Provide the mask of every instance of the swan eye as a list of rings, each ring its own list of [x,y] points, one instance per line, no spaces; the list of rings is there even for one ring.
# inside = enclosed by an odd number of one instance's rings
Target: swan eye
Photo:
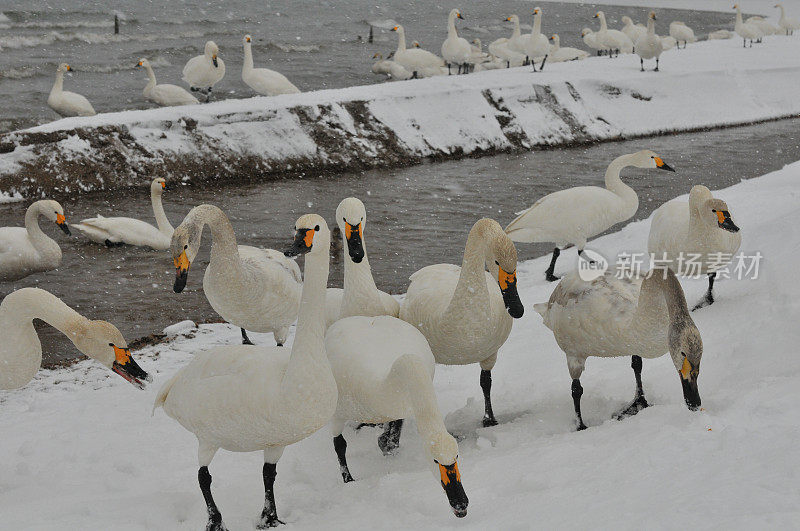
[[[184,248],[184,250],[187,250],[188,249],[188,245],[185,245]]]
[[[114,344],[112,343],[108,343],[109,346],[114,347]]]
[[[316,225],[314,230],[316,231],[320,231],[320,226],[318,225]]]

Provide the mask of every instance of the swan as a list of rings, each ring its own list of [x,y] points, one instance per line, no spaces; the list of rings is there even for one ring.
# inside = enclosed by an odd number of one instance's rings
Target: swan
[[[367,256],[364,232],[366,225],[366,211],[363,202],[353,196],[341,201],[336,210],[336,220],[342,235],[342,244],[348,251],[344,256],[344,289],[328,288],[326,295],[326,325],[330,326],[339,319],[352,316],[370,316],[388,315],[396,317],[399,315],[400,305],[396,299],[387,293],[378,290],[374,281]]]
[[[581,33],[582,38],[587,47],[596,50],[596,55],[600,56],[606,51],[605,47],[598,41],[597,35],[594,31],[589,28],[584,28]]]
[[[162,178],[156,178],[151,182],[150,189],[151,202],[158,228],[148,223],[135,218],[121,217],[104,217],[98,214],[96,218],[85,219],[72,226],[91,240],[108,246],[125,244],[137,246],[145,246],[157,250],[166,250],[170,248],[170,244],[173,233],[173,228],[164,211],[161,198],[163,191],[166,187],[166,181]]]
[[[22,288],[7,295],[0,303],[0,328],[3,332],[3,340],[0,344],[0,390],[18,389],[28,384],[39,369],[42,359],[42,347],[33,324],[33,319],[40,319],[63,333],[81,353],[97,361],[140,389],[146,388],[144,381],[151,382],[153,378],[142,370],[131,355],[125,339],[115,326],[105,321],[92,321],[82,316],[48,291],[37,288]]]
[[[406,43],[404,29],[402,25],[396,25],[391,30],[398,33],[398,46],[394,56],[394,61],[401,65],[407,70],[412,73],[412,78],[424,77],[434,75],[439,75],[441,67],[444,67],[444,61],[432,53],[423,49],[419,48],[406,49]]]
[[[633,44],[629,38],[622,32],[618,30],[608,29],[604,12],[599,10],[594,17],[600,19],[600,29],[597,33],[597,41],[608,53],[609,57],[613,56],[615,51],[617,56],[621,53],[629,54],[633,52]]]
[[[383,58],[382,54],[377,53],[373,55],[373,59],[379,59],[371,66],[371,71],[376,74],[382,74],[397,80],[406,80],[411,78],[412,74],[402,66],[393,60]]]
[[[306,438],[328,423],[336,409],[337,389],[325,351],[324,302],[329,270],[330,233],[322,216],[308,214],[298,218],[293,246],[286,255],[305,254],[305,281],[303,285],[297,329],[292,348],[231,345],[196,353],[194,359],[163,385],[156,398],[153,408],[163,407],[163,411],[198,438],[199,485],[207,505],[208,517],[207,530],[225,530],[221,514],[213,499],[210,487],[212,480],[208,467],[218,449],[239,452],[263,451],[264,463],[262,470],[265,488],[265,503],[257,527],[262,529],[283,524],[278,518],[273,489],[277,463],[285,447]]]
[[[637,40],[635,44],[635,49],[640,58],[641,71],[644,71],[643,63],[645,59],[655,59],[656,63],[654,71],[659,71],[659,58],[663,50],[663,46],[661,38],[655,32],[655,23],[656,17],[654,12],[649,13],[647,27],[645,35]]]
[[[709,41],[710,40],[724,40],[733,38],[733,33],[729,31],[724,29],[720,29],[709,33],[707,37]]]
[[[162,106],[178,106],[183,105],[198,104],[199,102],[194,96],[181,87],[171,84],[156,84],[156,79],[152,67],[146,58],[141,58],[136,67],[143,67],[147,70],[149,81],[143,91],[144,97],[148,100]]]
[[[670,267],[679,274],[690,276],[708,274],[709,286],[704,298],[694,309],[702,307],[714,302],[712,290],[717,271],[727,265],[741,245],[741,233],[731,217],[727,204],[722,200],[714,198],[710,190],[706,186],[698,185],[691,189],[688,202],[675,200],[665,203],[654,212],[648,240],[648,251],[658,263]]]
[[[63,63],[57,68],[56,75],[56,79],[46,103],[57,113],[63,117],[84,116],[92,116],[96,114],[90,102],[83,96],[76,93],[63,90],[63,78],[65,72],[72,72],[73,70],[69,64]]]
[[[594,186],[580,186],[554,192],[540,199],[529,208],[521,212],[505,229],[512,241],[525,243],[540,242],[554,242],[558,245],[554,249],[550,265],[545,273],[547,281],[559,280],[554,274],[555,264],[560,252],[560,247],[570,244],[575,245],[580,256],[588,239],[633,216],[638,209],[638,197],[635,191],[620,180],[621,169],[631,166],[639,168],[656,168],[669,171],[675,171],[652,151],[643,150],[635,153],[620,156],[610,163],[605,173],[605,188]]]
[[[496,425],[491,402],[491,371],[496,362],[498,351],[509,336],[513,319],[523,316],[524,309],[517,292],[517,254],[514,245],[495,220],[485,218],[476,222],[469,232],[461,268],[451,264],[437,264],[428,266],[414,273],[406,297],[401,306],[400,318],[418,328],[425,336],[438,363],[449,365],[462,365],[479,363],[481,368],[480,382],[485,402],[484,426]]]
[[[524,50],[528,60],[530,61],[533,67],[533,71],[536,72],[535,58],[543,57],[538,71],[542,71],[547,60],[550,49],[549,39],[541,33],[542,16],[542,12],[541,8],[537,7],[533,11],[534,21],[531,33],[526,37]]]
[[[183,72],[183,81],[189,85],[192,91],[198,91],[205,94],[208,98],[214,85],[220,81],[225,75],[225,65],[222,59],[218,58],[219,50],[218,46],[212,41],[207,41],[204,50],[204,54],[191,58],[184,67]]]
[[[550,37],[550,39],[553,43],[549,54],[551,62],[560,62],[576,60],[581,60],[589,57],[589,53],[580,49],[568,47],[560,47],[560,40],[559,35],[555,34]]]
[[[467,40],[458,36],[455,24],[456,18],[464,20],[464,18],[458,9],[452,9],[449,14],[448,19],[448,37],[443,43],[441,49],[442,56],[448,69],[448,75],[451,74],[451,66],[454,64],[458,65],[458,74],[469,72],[470,62],[472,59],[472,50],[471,46]]]
[[[565,352],[572,383],[572,395],[579,430],[586,429],[581,413],[580,402],[583,390],[579,380],[589,356],[607,357],[631,356],[636,383],[636,396],[632,404],[620,413],[617,418],[633,415],[649,405],[645,399],[641,380],[642,358],[657,358],[669,351],[682,385],[685,403],[690,410],[695,411],[702,405],[697,385],[703,348],[701,336],[690,316],[683,291],[674,273],[669,269],[653,269],[646,278],[628,277],[616,278],[611,271],[589,282],[582,280],[577,271],[570,272],[556,287],[547,303],[537,304],[533,307],[543,318],[545,326],[552,330],[559,347]]]
[[[513,28],[511,37],[508,40],[508,45],[510,50],[520,53],[525,53],[525,43],[528,37],[522,35],[521,32],[519,17],[515,14],[514,14],[504,19],[513,23]]]
[[[242,81],[257,93],[266,96],[274,96],[282,94],[293,94],[300,93],[300,90],[293,84],[282,74],[276,71],[264,68],[254,68],[253,63],[251,36],[246,34],[243,39],[244,55],[244,60],[242,70]]]
[[[680,49],[679,43],[684,41],[684,49],[689,42],[695,42],[696,39],[693,30],[681,21],[672,21],[669,26],[669,35],[675,39],[677,44],[677,48]]]
[[[499,60],[506,63],[506,67],[517,66],[521,66],[525,61],[525,56],[522,50],[522,38],[519,23],[519,19],[517,15],[512,15],[503,20],[514,22],[514,29],[510,38],[501,38],[497,39],[491,43],[488,48],[490,54]]]
[[[752,47],[753,41],[757,39],[760,40],[763,36],[762,32],[759,27],[753,24],[743,22],[741,12],[738,4],[734,4],[733,9],[736,9],[735,29],[735,33],[743,38],[743,47],[746,47],[747,40],[750,39],[750,47]]]
[[[39,200],[30,205],[27,209],[25,217],[25,227],[0,227],[0,282],[18,280],[36,272],[49,271],[58,268],[61,262],[62,254],[59,245],[42,231],[38,223],[38,218],[42,216],[55,223],[65,234],[70,235],[70,231],[65,219],[63,207],[55,200]]]
[[[784,7],[782,3],[777,3],[774,7],[780,9],[781,13],[778,25],[781,29],[785,31],[786,35],[792,35],[794,30],[800,29],[800,23],[796,20],[786,16]]]
[[[763,35],[773,35],[779,33],[780,29],[768,22],[761,16],[752,16],[745,20],[745,23],[754,25],[760,30]]]
[[[325,338],[325,348],[338,389],[338,403],[331,423],[334,447],[344,482],[353,481],[346,459],[347,442],[342,434],[345,422],[379,423],[412,417],[416,419],[418,431],[436,477],[440,479],[454,514],[458,517],[466,517],[468,500],[461,483],[457,461],[459,444],[446,430],[438,405],[432,381],[435,365],[434,356],[424,335],[412,325],[394,317],[386,316],[370,317],[354,316],[339,320],[328,329]]]
[[[646,27],[638,24],[634,24],[632,19],[628,16],[623,16],[621,19],[624,25],[621,31],[635,44],[640,38],[645,36],[647,32]]]
[[[225,213],[216,206],[205,204],[193,208],[173,233],[171,244],[172,255],[176,269],[175,292],[180,293],[185,287],[190,266],[198,252],[204,227],[209,225],[212,235],[211,259],[203,278],[203,290],[213,309],[226,321],[241,328],[243,344],[252,344],[245,331],[272,332],[278,346],[282,346],[286,340],[290,326],[297,318],[302,286],[301,274],[297,263],[276,250],[237,245],[233,228]]]

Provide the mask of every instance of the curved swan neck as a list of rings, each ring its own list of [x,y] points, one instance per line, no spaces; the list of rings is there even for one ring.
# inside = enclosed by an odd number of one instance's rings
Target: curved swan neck
[[[427,442],[431,441],[435,435],[447,433],[438,405],[437,399],[434,392],[430,374],[421,361],[415,355],[407,354],[398,358],[393,365],[389,375],[389,379],[394,391],[400,393],[405,393],[413,411],[420,436]]]
[[[250,42],[244,42],[244,54],[243,71],[251,71],[254,69],[254,65],[252,51]]]
[[[34,319],[41,319],[61,332],[74,342],[77,332],[88,324],[88,320],[75,311],[54,295],[44,290],[36,288],[23,288],[8,295],[2,302],[3,319],[13,320],[30,322]]]
[[[194,208],[187,216],[186,221],[197,229],[196,237],[200,240],[204,226],[208,225],[212,233],[211,264],[220,265],[224,262],[228,266],[232,266],[238,271],[240,267],[240,261],[236,239],[232,225],[223,211],[216,206],[205,204]]]
[[[174,230],[165,213],[162,202],[162,195],[161,190],[151,189],[151,203],[159,231],[170,236],[171,236]]]
[[[451,301],[444,315],[446,315],[472,309],[480,305],[486,305],[489,301],[489,294],[485,279],[486,243],[492,235],[487,234],[486,225],[476,223],[471,230],[467,239],[459,279]]]
[[[671,271],[658,268],[652,271],[650,276],[642,281],[636,316],[647,317],[651,319],[665,320],[664,310],[666,309],[670,323],[674,323],[686,321],[686,317],[690,317],[684,293],[675,275]]]
[[[147,87],[151,89],[156,86],[157,83],[155,75],[151,65],[147,64],[145,67],[149,80]]]
[[[514,24],[514,28],[512,34],[512,39],[521,37],[521,32],[519,18],[516,18],[513,20]]]
[[[606,188],[621,197],[635,212],[638,207],[638,197],[635,191],[630,187],[620,180],[620,173],[623,168],[630,166],[635,156],[634,154],[627,154],[619,157],[613,160],[609,165],[605,173],[605,184]]]
[[[58,245],[55,241],[44,233],[39,226],[38,219],[41,214],[41,203],[37,202],[28,207],[25,217],[25,225],[30,241],[37,250],[41,251],[43,247],[56,245],[54,246],[58,247]]]

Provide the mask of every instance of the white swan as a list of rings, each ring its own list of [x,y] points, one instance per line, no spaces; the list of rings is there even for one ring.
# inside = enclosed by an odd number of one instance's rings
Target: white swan
[[[654,71],[659,71],[659,59],[663,49],[662,39],[655,33],[655,23],[656,17],[654,12],[650,12],[648,18],[647,27],[645,35],[638,39],[635,44],[635,49],[640,58],[641,71],[644,71],[643,61],[646,60],[655,59],[656,63]]]
[[[783,31],[784,29],[786,35],[792,35],[794,30],[800,29],[800,22],[792,18],[786,16],[784,7],[782,3],[777,3],[774,7],[780,9],[781,13],[778,25]]]
[[[456,18],[463,20],[463,17],[458,9],[452,9],[448,16],[448,36],[441,46],[441,53],[450,74],[451,66],[455,64],[458,66],[458,74],[464,73],[468,73],[472,58],[472,50],[469,42],[465,39],[458,36],[455,24]]]
[[[760,16],[752,16],[745,20],[745,23],[754,25],[761,31],[763,35],[772,35],[777,34],[781,31],[779,28],[773,25]]]
[[[541,8],[537,7],[533,11],[534,21],[531,33],[526,37],[524,50],[528,60],[532,63],[534,73],[536,70],[536,59],[542,58],[539,70],[542,71],[549,55],[550,47],[549,41],[547,37],[541,33],[542,17],[542,12]]]
[[[709,287],[704,298],[694,309],[713,303],[713,284],[717,271],[728,264],[741,245],[741,233],[731,217],[727,204],[722,200],[714,198],[710,190],[706,186],[698,185],[691,189],[688,202],[675,200],[665,203],[654,212],[648,240],[648,251],[659,263],[670,267],[679,274],[688,276],[707,274],[709,279]]]
[[[620,30],[635,44],[642,37],[646,35],[647,31],[646,27],[639,24],[634,24],[633,20],[628,16],[623,16],[621,19],[624,25]]]
[[[600,56],[606,51],[605,46],[598,41],[597,34],[592,29],[588,28],[584,28],[581,32],[581,36],[583,41],[586,46],[596,51],[596,55]]]
[[[560,348],[565,352],[572,383],[572,394],[579,431],[586,428],[582,419],[580,403],[583,389],[579,380],[589,356],[608,357],[631,356],[636,382],[636,396],[632,404],[620,413],[617,418],[633,415],[647,406],[641,381],[642,358],[657,358],[669,352],[682,384],[685,403],[690,410],[697,410],[701,404],[697,383],[703,349],[701,337],[689,314],[683,291],[673,272],[668,269],[653,269],[647,278],[616,278],[612,271],[589,282],[583,281],[576,271],[569,273],[556,287],[547,303],[534,305],[535,310],[542,315],[544,324],[551,329]]]
[[[438,405],[432,381],[434,373],[435,361],[425,336],[410,324],[390,316],[368,317],[356,316],[339,320],[329,328],[325,338],[325,347],[338,388],[338,404],[331,424],[334,444],[344,482],[353,481],[346,459],[346,441],[342,433],[346,420],[364,423],[379,423],[414,417],[429,461],[444,489],[456,517],[466,517],[468,500],[461,483],[457,461],[459,444],[446,430]]]
[[[288,336],[289,328],[297,317],[302,286],[301,274],[296,262],[285,257],[283,253],[270,249],[261,249],[249,246],[237,245],[233,227],[225,214],[216,206],[205,204],[193,208],[174,232],[171,243],[172,256],[176,269],[175,292],[180,293],[185,287],[190,266],[198,252],[204,227],[209,225],[212,235],[211,259],[203,278],[203,290],[213,309],[226,321],[241,328],[243,344],[251,344],[245,331],[272,332],[278,346],[282,346]]]
[[[576,246],[579,256],[583,251],[588,239],[633,216],[638,209],[638,197],[635,191],[620,180],[621,169],[631,166],[639,168],[655,168],[671,171],[675,171],[652,151],[644,150],[639,152],[618,157],[610,163],[605,173],[605,188],[594,186],[580,186],[554,192],[540,199],[529,208],[521,212],[505,229],[512,241],[528,243],[537,242],[556,242],[550,265],[545,274],[548,281],[558,280],[554,273],[555,264],[560,252],[560,248],[569,244]]]
[[[7,295],[0,304],[0,328],[3,332],[3,339],[0,343],[0,390],[18,389],[29,383],[39,369],[42,359],[42,350],[38,335],[33,325],[34,318],[42,320],[63,333],[81,353],[95,360],[141,389],[145,387],[144,381],[152,381],[151,377],[141,369],[131,356],[125,340],[117,328],[106,321],[92,321],[82,316],[49,292],[38,288],[22,288]]]
[[[193,95],[181,87],[171,84],[157,84],[154,72],[149,62],[146,58],[141,58],[137,64],[137,67],[143,67],[146,69],[149,81],[143,90],[144,97],[148,100],[162,106],[175,106],[195,104],[200,103]]]
[[[242,70],[242,81],[252,89],[259,94],[269,96],[274,96],[282,94],[293,94],[300,93],[300,90],[294,85],[282,74],[276,71],[264,68],[254,68],[251,38],[250,34],[243,37],[244,59]]]
[[[609,57],[613,57],[615,52],[617,56],[621,53],[629,54],[633,52],[633,42],[621,31],[612,29],[608,29],[604,11],[598,11],[594,17],[600,19],[600,29],[596,34],[597,43],[603,47],[608,53]]]
[[[173,229],[164,211],[161,198],[163,191],[166,187],[166,181],[162,178],[156,178],[151,182],[150,189],[151,203],[158,228],[148,223],[135,218],[121,217],[104,217],[98,214],[97,218],[88,218],[72,226],[93,241],[109,246],[126,244],[130,245],[150,247],[157,250],[169,250]]]
[[[747,40],[750,39],[750,47],[752,47],[753,41],[758,39],[759,41],[763,36],[763,34],[759,27],[753,24],[743,22],[741,12],[738,4],[734,4],[733,9],[736,9],[735,29],[736,34],[743,38],[743,47],[746,47]]]
[[[363,202],[353,196],[341,201],[336,210],[336,220],[341,232],[343,248],[348,250],[344,254],[344,289],[328,288],[326,296],[326,323],[328,327],[339,319],[352,316],[372,316],[387,315],[397,317],[401,306],[396,299],[387,293],[378,290],[374,281],[367,255],[364,233],[366,226],[366,211]]]
[[[677,45],[677,40],[671,36],[667,35],[668,36],[660,36],[662,44],[662,51],[666,51],[676,47]]]
[[[384,75],[399,80],[406,80],[411,78],[412,74],[402,66],[396,62],[390,59],[384,59],[381,53],[375,53],[372,58],[378,60],[373,63],[371,70],[374,74]]]
[[[189,85],[192,91],[200,91],[208,96],[212,90],[213,86],[221,80],[225,74],[225,64],[223,60],[218,57],[219,53],[219,47],[212,41],[207,41],[204,48],[204,54],[190,59],[184,67],[182,80]]]
[[[734,34],[728,30],[721,29],[709,33],[707,37],[709,41],[710,40],[722,40],[731,39]]]
[[[71,66],[65,63],[61,63],[57,69],[55,82],[47,100],[47,104],[56,112],[63,117],[84,116],[92,116],[96,114],[90,102],[83,96],[76,93],[63,90],[63,81],[64,73],[73,71]]]
[[[514,26],[511,38],[501,38],[497,39],[491,43],[488,48],[490,54],[497,59],[505,63],[507,67],[516,66],[521,66],[525,61],[525,55],[523,49],[523,45],[518,15],[512,15],[503,20],[513,22]]]
[[[398,46],[394,55],[394,61],[401,65],[407,70],[412,73],[412,78],[425,77],[435,75],[439,75],[444,64],[443,60],[432,53],[423,49],[419,48],[406,49],[406,43],[404,29],[402,25],[396,25],[391,30],[398,33]]]
[[[693,30],[681,21],[672,21],[669,26],[669,35],[676,40],[677,49],[680,49],[680,42],[684,42],[684,48],[686,48],[687,44],[691,42],[695,42],[696,40]]]
[[[581,60],[589,57],[589,53],[580,49],[569,47],[560,47],[560,39],[557,34],[553,34],[550,39],[553,43],[549,55],[551,62],[560,62],[576,60]]]
[[[0,227],[0,281],[12,281],[20,279],[34,273],[56,269],[61,263],[62,254],[59,245],[42,231],[38,223],[38,218],[42,216],[57,224],[62,231],[69,235],[70,231],[67,225],[62,206],[54,200],[39,200],[28,206],[25,217],[25,227]]]
[[[265,504],[257,526],[261,529],[282,524],[278,519],[273,489],[277,463],[285,447],[308,437],[327,423],[336,409],[337,389],[324,348],[324,301],[329,269],[330,232],[322,217],[310,213],[299,218],[296,224],[296,236],[291,253],[306,253],[305,266],[306,280],[303,286],[297,330],[291,351],[281,347],[225,346],[197,353],[193,360],[162,386],[153,408],[163,406],[165,412],[198,438],[198,479],[208,510],[207,530],[224,530],[225,526],[210,489],[212,479],[208,467],[219,448],[239,452],[263,451],[264,463],[262,471],[265,488]]]
[[[468,235],[461,268],[451,264],[439,264],[428,266],[414,273],[400,312],[401,319],[417,327],[425,336],[438,363],[450,365],[481,364],[480,384],[484,394],[485,406],[484,426],[496,425],[490,397],[491,385],[491,371],[496,362],[498,350],[505,342],[511,330],[513,318],[522,317],[524,309],[516,289],[517,252],[513,244],[496,221],[486,218],[475,223]]]

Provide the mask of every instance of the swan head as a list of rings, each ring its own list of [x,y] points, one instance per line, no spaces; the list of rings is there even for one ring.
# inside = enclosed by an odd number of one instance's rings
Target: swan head
[[[188,271],[199,251],[201,236],[199,233],[203,228],[198,229],[194,224],[183,222],[174,230],[171,242],[171,251],[176,272],[176,276],[173,289],[177,293],[182,292],[185,287],[188,277]]]
[[[149,62],[146,58],[141,58],[138,62],[136,66],[137,67],[149,68],[151,66]]]
[[[519,21],[519,19],[517,15],[510,15],[504,20],[516,23],[520,22]]]
[[[556,46],[560,45],[560,39],[558,35],[556,34],[554,34],[550,36],[549,40],[553,41]]]
[[[204,51],[204,55],[211,60],[214,67],[218,67],[218,59],[219,49],[214,41],[207,41],[205,45]]]
[[[160,177],[155,179],[151,182],[151,187],[150,185],[151,192],[157,195],[161,195],[164,190],[166,190],[166,180]]]
[[[330,232],[324,218],[316,214],[306,214],[297,219],[295,226],[295,233],[292,246],[283,253],[288,257],[292,257],[304,254],[311,254],[328,253],[330,248]]]
[[[251,35],[248,34],[243,37],[243,43],[246,44],[250,44],[252,40]]]
[[[585,36],[593,33],[593,30],[589,28],[584,28],[581,32],[581,37],[585,37]]]
[[[363,240],[363,233],[366,222],[366,211],[363,202],[354,197],[349,197],[341,201],[336,210],[336,218],[337,224],[346,241],[349,257],[355,263],[359,263],[364,259],[365,253],[365,248]]]
[[[711,192],[707,187],[700,185],[696,185],[691,189],[689,200],[690,208],[696,211],[704,223],[711,227],[718,227],[723,230],[734,233],[738,232],[740,229],[733,221],[726,202],[718,198],[714,198]]]
[[[56,200],[40,200],[33,204],[38,208],[40,215],[53,222],[67,235],[72,235],[67,224],[63,207]]]
[[[445,431],[435,434],[431,439],[427,449],[432,459],[431,470],[435,477],[439,479],[454,513],[459,518],[466,516],[469,501],[461,483],[461,479],[457,461],[458,455],[458,445],[455,439]]]
[[[654,11],[651,11],[648,16],[649,19],[654,21],[657,20],[656,15]]]
[[[68,72],[72,72],[73,70],[69,64],[65,63],[61,63],[57,68],[57,72],[62,73]]]
[[[631,155],[631,160],[629,161],[629,165],[640,168],[652,169],[654,168],[662,170],[675,172],[675,170],[667,164],[655,152],[648,150],[643,150]]]
[[[533,13],[534,16],[540,16],[542,13],[542,11],[540,7],[535,7]]]
[[[456,18],[464,20],[464,18],[461,14],[459,9],[455,9],[455,8],[450,11],[449,16],[451,18]]]
[[[518,295],[516,274],[517,264],[517,251],[512,241],[495,220],[484,218],[475,223],[470,232],[469,238],[479,237],[484,243],[484,256],[486,268],[498,282],[506,309],[512,318],[521,318],[525,310]]]
[[[120,331],[113,325],[105,321],[98,320],[84,322],[76,329],[71,331],[70,338],[75,345],[82,353],[99,362],[141,390],[145,388],[145,382],[152,382],[152,377],[139,366],[131,355],[126,342]]]
[[[400,33],[404,33],[404,29],[402,25],[395,25],[391,30],[391,31]]]

